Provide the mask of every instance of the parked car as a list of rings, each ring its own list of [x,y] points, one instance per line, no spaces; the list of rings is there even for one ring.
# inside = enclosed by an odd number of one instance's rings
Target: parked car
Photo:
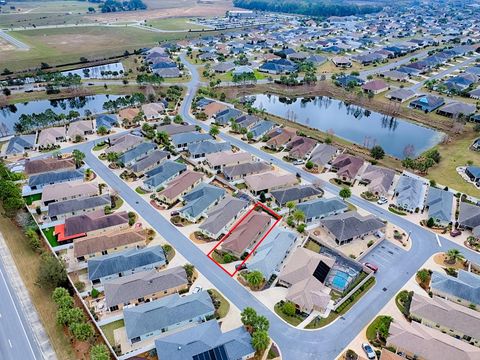
[[[453,229],[450,233],[450,234],[452,237],[456,237],[462,234],[462,232],[458,229]]]
[[[193,290],[192,292],[193,294],[198,293],[202,291],[202,288],[200,286],[196,286]]]
[[[382,205],[388,203],[388,200],[384,197],[380,197],[378,201],[377,200],[377,204]]]
[[[378,271],[378,267],[375,265],[367,262],[362,264],[364,265],[364,266],[370,269],[375,273]]]
[[[362,346],[362,347],[366,354],[368,359],[376,359],[376,354],[371,346],[367,343],[363,343]]]
[[[246,264],[244,263],[239,264],[235,265],[235,269],[238,271],[246,269]]]
[[[305,163],[305,161],[301,159],[297,160],[296,159],[293,163],[293,165],[301,165]]]
[[[179,215],[179,211],[173,211],[169,214],[172,216],[176,216]]]

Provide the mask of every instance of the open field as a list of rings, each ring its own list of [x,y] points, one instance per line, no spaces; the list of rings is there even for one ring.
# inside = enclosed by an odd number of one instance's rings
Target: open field
[[[38,67],[42,61],[52,65],[64,64],[72,62],[78,62],[80,57],[85,57],[90,60],[103,58],[115,55],[121,55],[127,50],[131,52],[136,49],[154,46],[163,41],[176,40],[193,37],[200,36],[200,33],[158,33],[131,27],[106,27],[100,26],[78,27],[42,29],[10,32],[10,34],[31,47],[30,51],[10,51],[0,57],[0,68],[7,68],[14,70]],[[216,35],[215,31],[209,34]]]
[[[0,38],[0,51],[7,51],[14,50],[17,48],[9,42],[2,38]]]
[[[175,18],[168,18],[154,19],[147,21],[146,25],[159,29],[164,30],[196,30],[209,29],[207,27],[190,22],[190,18],[186,17],[177,17]]]
[[[7,6],[2,7],[2,13],[30,14],[41,13],[55,13],[78,12],[82,12],[86,13],[90,6],[96,7],[95,5],[84,1],[76,1],[72,0],[68,1],[35,1],[9,1]],[[13,5],[16,9],[10,9]]]
[[[57,355],[58,359],[75,359],[74,352],[62,327],[57,325],[55,314],[56,305],[52,301],[50,292],[37,286],[37,269],[39,265],[39,255],[35,253],[28,247],[27,242],[22,231],[18,228],[7,218],[0,216],[0,231],[3,235],[13,257],[19,273],[20,274],[33,302]],[[4,210],[0,208],[0,214]]]

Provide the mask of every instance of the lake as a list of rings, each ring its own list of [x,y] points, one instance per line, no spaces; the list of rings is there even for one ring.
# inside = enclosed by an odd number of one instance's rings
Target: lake
[[[78,75],[83,79],[110,79],[119,78],[123,77],[124,69],[123,64],[119,62],[114,63],[96,66],[67,71],[61,73],[66,76],[67,74]],[[111,73],[115,73],[116,71],[116,75]]]
[[[55,113],[59,114],[61,113],[68,114],[71,109],[79,112],[82,117],[88,109],[93,114],[104,113],[103,104],[109,100],[114,100],[120,97],[120,95],[111,95],[101,94],[92,96],[78,97],[55,100],[41,100],[31,101],[27,103],[19,103],[2,108],[0,108],[0,124],[4,123],[11,134],[13,131],[13,127],[23,113],[24,114],[41,113],[48,109],[52,109]]]
[[[439,143],[444,136],[442,132],[410,122],[404,119],[394,118],[331,98],[327,97],[297,98],[292,99],[273,95],[258,94],[253,97],[253,108],[262,109],[266,112],[339,137],[353,143],[369,148],[379,144],[387,154],[400,159],[407,157],[416,157],[425,151]]]

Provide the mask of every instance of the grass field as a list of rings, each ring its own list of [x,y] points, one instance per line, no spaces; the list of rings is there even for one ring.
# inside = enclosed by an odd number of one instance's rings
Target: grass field
[[[48,241],[52,247],[58,246],[59,244],[54,234],[54,227],[49,227],[51,228],[45,229],[44,228],[43,232]]]
[[[14,225],[10,220],[0,215],[0,231],[3,235],[13,257],[19,273],[27,289],[53,346],[58,359],[64,359],[66,360],[75,359],[75,354],[68,340],[63,331],[62,327],[57,325],[56,320],[56,307],[51,298],[51,293],[37,285],[37,271],[39,264],[39,255],[33,252],[27,245],[27,240],[21,230]],[[0,214],[4,210],[0,208]]]
[[[115,55],[121,55],[127,50],[131,52],[136,49],[158,45],[162,41],[176,40],[201,36],[201,33],[185,33],[181,32],[163,33],[158,33],[131,27],[112,27],[100,26],[80,27],[42,29],[10,32],[10,34],[31,47],[30,51],[10,51],[3,53],[0,59],[0,69],[7,67],[11,70],[26,69],[39,66],[42,61],[52,65],[56,65],[79,61],[80,57],[85,57],[90,60],[104,58]],[[208,34],[215,35],[215,31]]]
[[[194,30],[209,29],[201,25],[191,23],[188,18],[166,18],[164,19],[153,19],[147,22],[147,25],[156,28],[164,30],[190,30],[188,29]]]
[[[119,320],[115,321],[105,325],[101,327],[106,337],[110,344],[110,345],[115,346],[114,334],[114,330],[121,328],[125,326],[123,318]]]

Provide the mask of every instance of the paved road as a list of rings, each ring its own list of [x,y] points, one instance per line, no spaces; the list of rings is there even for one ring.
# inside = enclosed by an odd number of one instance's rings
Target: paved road
[[[0,31],[0,37],[1,37],[5,40],[18,48],[18,49],[23,50],[29,50],[30,48],[29,46],[17,39],[13,37],[5,32],[1,30]]]
[[[44,359],[31,331],[30,325],[20,307],[18,299],[10,284],[10,280],[8,279],[4,265],[0,257],[0,351],[0,359],[5,360],[14,360],[23,359],[27,360]]]

